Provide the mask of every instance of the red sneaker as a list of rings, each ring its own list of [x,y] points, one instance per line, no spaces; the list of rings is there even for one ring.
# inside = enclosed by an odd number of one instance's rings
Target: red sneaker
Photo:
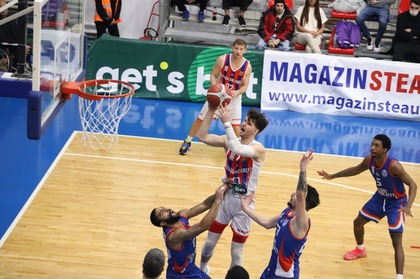
[[[366,257],[367,254],[366,247],[362,248],[364,249],[360,249],[356,247],[355,249],[345,254],[344,254],[343,258],[346,260],[354,260],[358,258],[361,258]]]

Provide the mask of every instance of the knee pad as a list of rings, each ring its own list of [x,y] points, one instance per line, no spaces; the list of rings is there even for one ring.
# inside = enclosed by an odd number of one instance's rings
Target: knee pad
[[[242,266],[243,261],[242,257],[243,251],[244,243],[240,243],[232,241],[231,246],[231,259],[232,257],[231,267],[239,265],[240,266]]]
[[[205,243],[202,249],[202,256],[208,258],[212,256],[213,254],[214,249],[221,235],[222,234],[218,234],[211,232],[209,232]]]

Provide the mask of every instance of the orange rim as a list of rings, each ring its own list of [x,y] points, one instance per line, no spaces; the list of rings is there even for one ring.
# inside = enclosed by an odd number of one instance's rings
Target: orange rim
[[[109,99],[116,98],[123,98],[134,94],[135,89],[133,85],[127,82],[122,81],[118,80],[86,80],[88,81],[76,82],[66,82],[62,84],[61,90],[64,95],[76,94],[81,97],[85,99],[92,100]],[[117,83],[128,87],[129,92],[113,96],[111,95],[98,95],[90,94],[84,91],[84,87],[90,87],[103,84],[107,84],[110,83]]]

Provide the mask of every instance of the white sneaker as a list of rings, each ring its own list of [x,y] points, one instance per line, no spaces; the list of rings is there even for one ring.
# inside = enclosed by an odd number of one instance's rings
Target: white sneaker
[[[374,50],[374,45],[372,42],[370,45],[369,43],[366,47],[367,50],[370,51]]]
[[[380,44],[378,47],[374,46],[373,51],[377,53],[381,52],[381,49]]]
[[[208,276],[210,273],[210,268],[207,264],[205,271],[203,272],[206,273]]]

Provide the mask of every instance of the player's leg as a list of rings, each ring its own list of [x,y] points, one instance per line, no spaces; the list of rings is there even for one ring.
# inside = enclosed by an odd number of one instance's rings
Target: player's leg
[[[232,217],[230,213],[229,203],[232,198],[232,192],[227,192],[219,208],[219,210],[214,222],[213,223],[210,228],[208,234],[206,241],[202,249],[201,260],[200,265],[200,269],[208,274],[209,270],[208,264],[213,254],[215,248],[219,240],[221,235],[226,227],[229,223]]]
[[[364,225],[370,221],[365,219],[359,214],[353,222],[354,235],[357,245],[363,245],[364,243]]]
[[[397,200],[387,200],[385,205],[388,221],[388,227],[394,250],[394,256],[395,262],[396,274],[403,275],[404,267],[405,256],[402,242],[402,238],[405,222],[405,218],[404,214],[400,209],[406,205],[407,201],[407,196],[405,196]]]
[[[402,242],[402,237],[403,233],[401,232],[390,232],[391,240],[392,238],[392,243],[394,250],[395,266],[396,270],[396,274],[399,274],[403,275],[404,267],[405,256],[403,247]]]
[[[343,258],[346,260],[352,260],[364,257],[368,254],[364,245],[364,225],[369,222],[373,221],[377,223],[385,216],[385,212],[382,208],[382,203],[383,199],[375,194],[363,207],[356,218],[353,222],[353,227],[355,240],[357,245],[355,249],[345,254]]]
[[[202,121],[207,113],[208,109],[208,105],[207,101],[206,101],[201,110],[198,118],[196,119],[195,120],[190,128],[188,135],[185,139],[181,146],[179,150],[179,154],[182,155],[187,155],[191,148],[192,140],[196,135],[201,127]]]
[[[233,234],[231,246],[231,257],[232,259],[230,268],[237,265],[242,266],[243,262],[243,258],[242,257],[243,253],[244,245],[246,241],[249,236],[252,222],[251,218],[243,212],[242,207],[240,203],[240,199],[236,197],[236,201],[230,203],[231,208],[232,212],[238,212],[232,217],[231,227]]]

